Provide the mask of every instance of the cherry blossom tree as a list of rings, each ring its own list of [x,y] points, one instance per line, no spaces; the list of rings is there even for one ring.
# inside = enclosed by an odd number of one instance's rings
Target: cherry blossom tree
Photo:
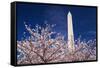
[[[52,30],[53,27],[54,29],[55,25],[45,24],[45,27],[42,27],[38,25],[34,26],[36,27],[32,29],[31,27],[25,24],[25,27],[27,31],[30,35],[29,37],[24,39],[20,41],[17,41],[17,64],[32,64],[45,63],[49,63],[64,62],[80,61],[91,60],[96,60],[96,40],[89,40],[88,42],[84,41],[81,41],[79,37],[76,41],[75,39],[75,49],[73,53],[71,53],[68,51],[68,47],[67,40],[65,40],[65,37],[60,33],[58,33]],[[51,36],[55,35],[54,36],[54,37]],[[24,34],[25,36],[25,33]]]

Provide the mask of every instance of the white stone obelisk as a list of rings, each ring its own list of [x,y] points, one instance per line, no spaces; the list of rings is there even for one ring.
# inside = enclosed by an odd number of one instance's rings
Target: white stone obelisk
[[[68,50],[71,52],[73,52],[75,48],[74,47],[74,37],[73,28],[72,15],[70,11],[69,10],[67,17],[67,19],[68,23],[67,21],[68,25]]]

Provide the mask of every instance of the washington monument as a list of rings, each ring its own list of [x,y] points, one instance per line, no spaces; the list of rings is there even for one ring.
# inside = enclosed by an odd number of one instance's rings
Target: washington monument
[[[75,48],[74,47],[74,39],[73,26],[72,15],[70,11],[69,10],[67,17],[68,29],[68,48],[70,52],[73,52]]]

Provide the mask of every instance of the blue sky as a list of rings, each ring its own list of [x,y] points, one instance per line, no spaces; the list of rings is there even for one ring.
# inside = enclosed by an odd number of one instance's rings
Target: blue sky
[[[45,5],[41,4],[43,5],[36,4],[20,3],[19,2],[16,6],[17,12],[16,16],[17,22],[16,20],[17,24],[17,40],[21,40],[21,39],[23,36],[23,32],[27,32],[27,30],[25,29],[24,22],[26,22],[26,24],[30,24],[33,29],[37,23],[38,24],[41,26],[43,26],[43,25],[46,20],[48,24],[56,24],[55,28],[53,28],[53,30],[59,33],[59,32],[63,35],[64,35],[67,40],[67,15],[69,11],[72,13],[73,22],[73,26],[75,39],[77,39],[81,34],[82,39],[87,39],[85,40],[94,39],[96,38],[96,8],[94,7],[80,7],[72,6],[68,6],[62,5],[64,6],[58,5]],[[31,36],[29,35],[31,34],[27,33],[26,36]]]

